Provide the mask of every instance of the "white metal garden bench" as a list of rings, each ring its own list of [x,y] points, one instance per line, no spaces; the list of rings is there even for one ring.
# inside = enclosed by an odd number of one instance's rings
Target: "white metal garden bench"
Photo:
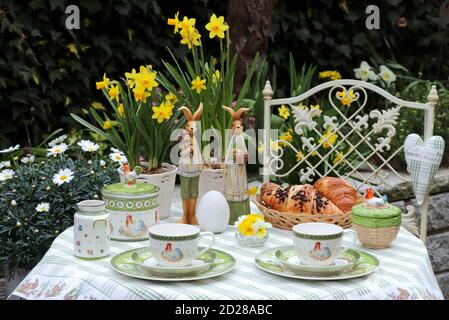
[[[402,181],[409,181],[410,177],[394,169],[390,162],[404,149],[403,143],[397,150],[389,151],[392,140],[396,135],[396,126],[400,117],[402,108],[412,108],[424,112],[424,123],[423,134],[425,140],[433,135],[435,108],[438,102],[438,94],[435,86],[430,90],[427,103],[421,103],[402,100],[392,95],[385,90],[373,84],[367,82],[349,79],[342,79],[323,83],[296,97],[280,99],[272,99],[273,91],[269,81],[266,82],[263,92],[264,100],[264,130],[264,146],[270,146],[270,121],[273,106],[289,105],[292,109],[295,120],[295,134],[301,135],[304,128],[314,133],[318,137],[324,137],[315,119],[318,115],[316,111],[297,107],[295,105],[323,91],[328,90],[328,100],[337,113],[336,117],[326,117],[323,126],[339,136],[338,141],[324,152],[318,149],[326,140],[319,142],[302,137],[304,156],[296,165],[284,172],[278,172],[283,166],[282,156],[285,150],[265,147],[263,153],[263,169],[264,183],[269,181],[270,175],[282,178],[292,173],[300,173],[301,183],[311,182],[313,177],[321,177],[327,175],[331,175],[350,180],[358,191],[362,191],[366,187],[385,183],[386,176],[381,173],[388,170],[388,175],[393,175]],[[429,198],[428,192],[421,206],[421,223],[419,233],[415,220],[415,209],[411,206],[407,206],[408,213],[403,216],[403,226],[413,233],[420,236],[421,240],[425,243],[427,233]],[[351,151],[356,157],[359,162],[355,165],[349,164],[351,170],[343,175],[338,172],[330,160],[330,156],[335,152],[341,143],[351,146]],[[367,104],[368,98],[368,91],[383,97],[391,103],[390,107],[380,110],[373,110],[368,113],[363,112]],[[348,94],[352,90],[354,94],[350,100],[357,104],[353,113],[347,116],[341,111],[342,107],[335,104],[336,99],[340,100],[345,95],[336,95],[339,91]],[[296,148],[288,141],[277,139],[273,143],[281,143],[297,152]],[[320,163],[326,163],[327,172],[320,172],[317,168]],[[319,157],[318,163],[313,165],[310,160],[312,154]],[[364,150],[369,150],[369,154],[359,152],[363,145]],[[387,150],[392,154],[385,156]],[[372,162],[376,158],[376,165]],[[370,138],[375,135],[374,139]]]

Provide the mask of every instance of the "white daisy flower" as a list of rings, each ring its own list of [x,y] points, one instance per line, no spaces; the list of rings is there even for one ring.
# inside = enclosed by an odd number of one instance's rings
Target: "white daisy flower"
[[[13,170],[9,169],[5,169],[0,172],[0,181],[5,181],[13,178],[15,174],[15,172]]]
[[[396,76],[389,68],[384,65],[381,65],[380,67],[380,71],[379,76],[382,80],[386,82],[388,86],[396,80]]]
[[[114,152],[114,153],[109,154],[109,158],[114,162],[117,162],[122,163],[122,161],[127,161],[126,157],[121,153]]]
[[[48,151],[47,156],[56,156],[56,155],[64,153],[68,148],[67,144],[63,143],[57,145],[55,145],[49,149],[47,149]]]
[[[36,206],[35,210],[38,212],[49,212],[50,208],[50,207],[49,203],[45,203],[47,202],[43,203],[40,203]]]
[[[0,162],[0,169],[6,168],[10,168],[11,166],[11,162],[9,161],[2,161],[4,162]]]
[[[22,158],[21,161],[22,163],[26,164],[30,164],[34,162],[35,161],[35,157],[34,155],[30,155],[28,154],[27,156]]]
[[[87,140],[81,140],[78,144],[82,149],[82,151],[87,152],[97,152],[100,147],[99,145],[91,141]]]
[[[16,146],[12,147],[12,146],[6,149],[2,150],[0,150],[0,154],[5,154],[10,153],[14,151],[19,149],[20,147],[20,146],[18,143]]]
[[[63,169],[58,172],[58,173],[54,175],[52,180],[54,184],[61,185],[65,183],[69,183],[73,178],[73,171],[69,169]]]
[[[57,145],[61,144],[67,139],[67,135],[63,135],[53,140],[48,143],[49,147],[53,147]]]
[[[366,61],[362,61],[362,62],[359,68],[354,69],[355,76],[357,79],[361,79],[362,81],[366,81],[370,80],[375,81],[379,78],[378,77],[374,72],[371,67]]]

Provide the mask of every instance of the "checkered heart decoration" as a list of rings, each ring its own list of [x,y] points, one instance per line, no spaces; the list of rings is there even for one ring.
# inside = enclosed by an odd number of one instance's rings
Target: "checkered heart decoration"
[[[411,176],[414,193],[418,204],[421,205],[430,189],[430,185],[441,163],[445,146],[445,140],[440,136],[432,136],[424,142],[418,134],[409,134],[405,140],[404,145],[405,158],[407,163],[407,169]]]

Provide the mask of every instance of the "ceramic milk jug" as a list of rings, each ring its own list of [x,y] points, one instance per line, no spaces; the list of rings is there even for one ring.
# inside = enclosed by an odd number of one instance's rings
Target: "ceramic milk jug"
[[[78,203],[78,210],[75,214],[74,219],[74,255],[81,258],[100,258],[109,255],[110,224],[109,215],[106,210],[104,201],[98,200],[88,200]]]

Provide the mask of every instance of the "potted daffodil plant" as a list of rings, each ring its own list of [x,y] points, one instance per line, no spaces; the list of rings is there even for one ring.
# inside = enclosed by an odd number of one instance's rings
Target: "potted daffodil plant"
[[[144,181],[160,187],[159,204],[160,218],[165,218],[169,216],[171,199],[174,188],[177,168],[173,165],[164,162],[170,151],[170,147],[175,143],[170,141],[171,132],[180,126],[177,120],[179,113],[174,109],[177,102],[176,95],[170,92],[164,92],[158,88],[157,73],[150,65],[140,67],[138,72],[134,68],[129,72],[125,72],[124,81],[110,80],[105,73],[102,79],[96,83],[96,87],[103,92],[110,105],[110,110],[101,115],[92,107],[89,111],[96,124],[92,124],[76,115],[71,115],[76,121],[92,131],[97,133],[109,141],[119,152],[123,152],[124,156],[131,170],[137,174],[139,181]],[[119,170],[122,183],[124,179],[123,165]]]
[[[223,109],[223,105],[237,110],[250,92],[250,83],[259,60],[258,54],[256,55],[247,70],[246,78],[238,94],[233,91],[235,70],[238,57],[230,55],[230,46],[229,27],[222,16],[217,17],[214,13],[210,18],[209,22],[203,26],[210,41],[215,41],[219,47],[219,57],[214,57],[210,55],[205,55],[202,44],[202,36],[199,30],[196,19],[184,16],[181,20],[178,12],[174,17],[168,19],[167,24],[173,27],[174,34],[180,38],[180,44],[187,46],[189,53],[183,61],[178,61],[169,48],[168,50],[173,62],[163,61],[167,77],[160,75],[161,85],[176,95],[181,105],[186,105],[193,113],[202,102],[204,108],[201,120],[201,132],[211,129],[215,135],[222,138],[214,143],[219,146],[221,152],[211,147],[210,141],[202,141],[204,166],[199,180],[199,199],[206,191],[215,190],[224,193],[224,182],[223,173],[224,151],[227,143],[226,138],[226,129],[230,128],[232,120],[229,114]]]

